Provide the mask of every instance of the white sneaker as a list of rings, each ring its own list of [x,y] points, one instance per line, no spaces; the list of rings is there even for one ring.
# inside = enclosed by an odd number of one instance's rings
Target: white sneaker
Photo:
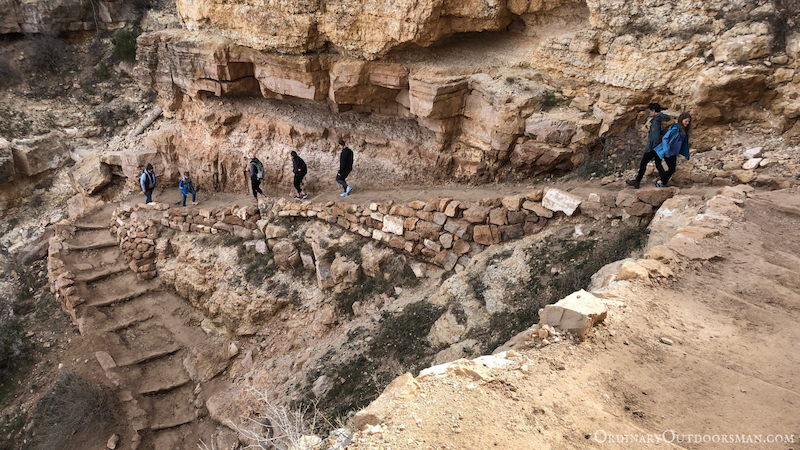
[[[352,190],[352,186],[348,186],[346,189],[345,194],[346,194],[350,195],[349,194],[351,191]]]
[[[340,197],[348,197],[348,195],[345,191],[345,193],[340,194]]]

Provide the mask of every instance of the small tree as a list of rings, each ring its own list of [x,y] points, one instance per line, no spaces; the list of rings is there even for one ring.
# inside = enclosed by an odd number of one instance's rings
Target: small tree
[[[136,51],[136,39],[139,34],[138,30],[132,29],[121,29],[116,32],[111,41],[114,46],[114,51],[113,53],[114,57],[122,61],[126,61],[131,62],[135,61]]]

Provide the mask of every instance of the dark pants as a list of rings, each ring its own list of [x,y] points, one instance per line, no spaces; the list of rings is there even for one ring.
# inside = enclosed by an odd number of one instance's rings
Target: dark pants
[[[255,198],[257,199],[257,194],[259,194],[264,195],[260,187],[261,180],[260,180],[255,177],[251,177],[251,180],[252,192]]]
[[[341,174],[343,173],[337,173],[336,180],[343,188],[346,192],[348,185],[345,180],[347,179],[345,178],[349,175],[349,171],[348,173]]]
[[[148,189],[150,190],[145,190],[146,202],[144,203],[151,203],[152,201],[152,197],[153,189]]]
[[[301,185],[304,177],[306,173],[301,173],[303,174],[294,174],[294,187],[299,195],[302,191]]]
[[[655,167],[658,172],[661,179],[662,183],[666,184],[666,181],[674,172],[676,157],[670,157],[664,159],[667,161],[672,158],[672,172],[667,175],[662,166],[662,160],[655,151],[645,153],[641,161],[639,171],[636,178],[636,182],[641,182],[645,174],[647,165],[650,161],[655,160]]]
[[[194,189],[191,189],[187,194],[183,194],[183,201],[182,206],[186,206],[186,202],[187,196],[189,192],[191,193],[192,197],[192,202],[194,203],[196,200],[196,193]]]
[[[676,170],[677,160],[677,155],[664,158],[664,160],[668,166],[668,170],[666,172],[660,173],[662,184],[666,185]]]

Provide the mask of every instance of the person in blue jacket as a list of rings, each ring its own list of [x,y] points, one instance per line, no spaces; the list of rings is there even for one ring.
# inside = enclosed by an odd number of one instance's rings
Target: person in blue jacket
[[[668,169],[664,174],[661,174],[661,179],[655,183],[655,187],[665,187],[671,177],[675,172],[677,163],[677,155],[682,155],[688,160],[690,156],[689,151],[689,138],[691,121],[691,117],[688,112],[684,112],[678,118],[677,123],[672,125],[664,136],[661,143],[655,148],[655,152],[667,163]]]
[[[179,187],[181,191],[183,197],[182,206],[186,206],[186,202],[187,196],[190,192],[192,195],[192,204],[197,206],[196,197],[196,192],[191,179],[188,171],[184,172],[184,176],[180,179],[179,183]]]
[[[152,194],[156,184],[156,180],[154,172],[153,164],[148,163],[145,169],[140,176],[140,185],[142,192],[146,197],[146,203],[152,203]]]
[[[671,121],[671,117],[663,112],[664,108],[658,103],[653,102],[648,105],[648,109],[651,122],[648,138],[643,157],[640,163],[639,172],[634,180],[626,180],[626,184],[637,189],[640,187],[640,183],[645,174],[648,163],[655,159],[655,166],[661,176],[664,177],[665,172],[662,166],[661,161],[657,154],[654,152],[654,148],[659,145],[662,139],[662,123]]]

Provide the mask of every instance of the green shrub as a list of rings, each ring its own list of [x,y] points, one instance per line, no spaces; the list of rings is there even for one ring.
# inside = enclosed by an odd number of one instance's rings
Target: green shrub
[[[20,320],[12,316],[10,317],[4,317],[0,318],[0,374],[4,373],[11,368],[14,361],[25,355],[28,346],[28,342],[25,338],[25,331]]]
[[[548,109],[555,106],[560,102],[556,96],[555,91],[551,90],[546,90],[542,94],[541,103],[542,109]]]
[[[106,80],[110,78],[110,73],[105,63],[101,61],[97,66],[96,72],[96,76],[101,80]]]
[[[134,29],[121,29],[116,32],[111,41],[114,46],[114,50],[113,53],[114,57],[122,61],[126,61],[131,62],[135,61],[136,53],[136,39],[138,36],[138,31]]]

